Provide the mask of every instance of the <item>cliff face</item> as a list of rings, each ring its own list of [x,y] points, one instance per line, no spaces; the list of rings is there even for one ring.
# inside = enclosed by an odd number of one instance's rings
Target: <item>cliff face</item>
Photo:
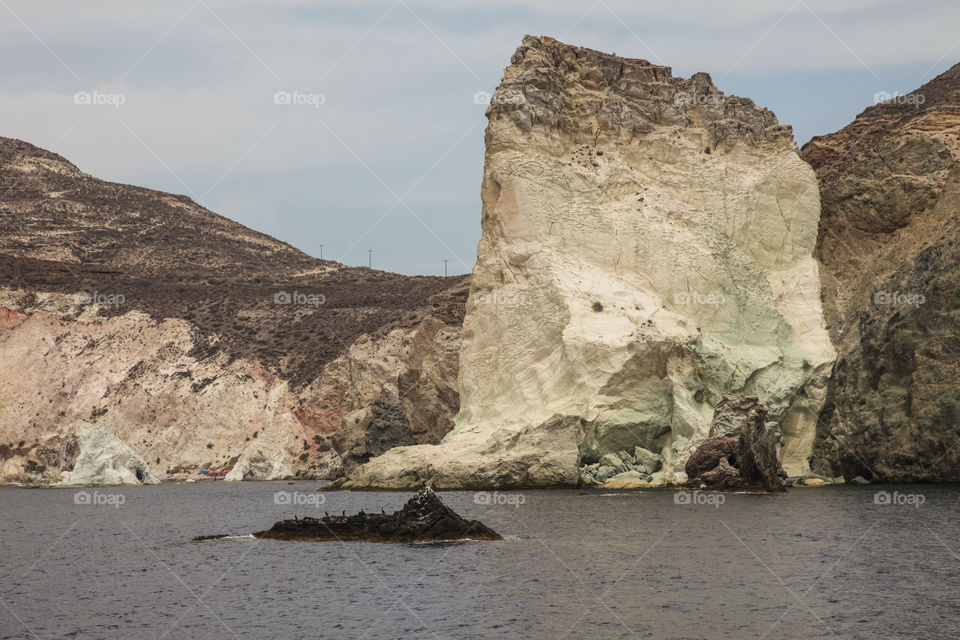
[[[826,475],[860,476],[887,481],[955,481],[960,478],[960,344],[956,336],[960,264],[956,245],[960,227],[960,64],[914,92],[866,109],[852,124],[831,135],[815,138],[803,148],[803,155],[818,172],[823,206],[817,252],[822,264],[824,311],[839,355],[815,446],[814,469]]]
[[[380,438],[380,447],[438,441],[451,427],[460,402],[455,390],[460,325],[466,296],[465,278],[408,277],[312,259],[294,248],[217,215],[180,196],[101,181],[85,174],[61,157],[17,140],[0,139],[0,354],[0,481],[33,483],[143,481],[198,467],[233,467],[231,478],[334,477],[342,470],[341,450],[333,440],[348,414],[378,405],[407,428]],[[379,413],[361,424],[359,431],[383,429]]]
[[[431,479],[437,487],[571,485],[581,482],[580,469],[614,453],[633,462],[651,452],[664,458],[653,482],[683,481],[683,463],[708,433],[714,405],[730,392],[754,395],[769,408],[768,420],[782,433],[784,462],[789,473],[804,474],[834,354],[822,319],[817,265],[812,255],[817,236],[819,196],[815,175],[796,151],[790,128],[778,125],[775,115],[745,99],[723,95],[703,73],[686,80],[672,77],[669,68],[527,36],[514,55],[488,108],[481,239],[464,322],[459,385],[462,403],[454,431],[438,446],[396,448],[355,471],[346,486],[410,486]]]

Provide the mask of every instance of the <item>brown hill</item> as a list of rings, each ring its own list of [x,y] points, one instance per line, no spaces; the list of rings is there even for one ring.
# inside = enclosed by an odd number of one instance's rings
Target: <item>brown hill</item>
[[[214,213],[183,196],[100,180],[83,173],[63,157],[18,140],[0,137],[0,286],[25,290],[123,297],[124,303],[100,310],[105,317],[139,309],[155,318],[180,318],[192,322],[203,336],[218,335],[210,350],[226,350],[231,356],[255,359],[299,387],[316,377],[323,365],[338,355],[360,335],[396,326],[412,326],[430,314],[453,326],[461,324],[466,296],[465,277],[411,277],[312,258],[295,248]],[[285,294],[305,296],[306,304],[276,304]]]
[[[341,471],[341,459],[360,460],[397,444],[436,442],[449,430],[459,405],[456,383],[460,333],[470,277],[412,277],[314,259],[295,248],[215,214],[186,197],[100,180],[85,174],[62,157],[18,140],[0,137],[0,348],[5,364],[0,373],[0,451],[0,482],[121,482],[174,474],[189,467],[233,467],[237,478],[332,477]]]

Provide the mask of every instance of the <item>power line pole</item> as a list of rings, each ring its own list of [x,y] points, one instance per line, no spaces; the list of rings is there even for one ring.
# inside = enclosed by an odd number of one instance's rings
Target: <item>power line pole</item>
[[[443,259],[444,267],[444,277],[447,277],[448,273],[448,265],[449,259]]]
[[[368,267],[372,269],[372,250],[368,248]]]

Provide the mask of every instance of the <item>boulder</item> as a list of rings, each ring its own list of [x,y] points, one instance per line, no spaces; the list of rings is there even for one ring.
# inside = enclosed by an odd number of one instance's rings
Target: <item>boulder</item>
[[[710,438],[703,442],[687,460],[685,470],[689,479],[697,478],[704,473],[717,467],[723,459],[736,461],[739,448],[739,436]]]
[[[730,464],[727,458],[722,458],[717,466],[711,470],[703,473],[698,479],[712,489],[737,489],[741,484],[741,477],[739,471]]]
[[[685,468],[690,484],[705,484],[716,489],[750,489],[774,492],[783,490],[785,474],[779,461],[776,433],[765,424],[766,408],[757,402],[757,398],[726,398],[724,410],[717,412],[717,419],[723,422],[714,430],[711,426],[711,432],[723,433],[726,425],[737,424],[738,434],[713,437],[706,440],[688,460]]]
[[[654,473],[660,470],[663,460],[662,456],[640,447],[636,447],[633,454],[634,462],[634,468],[643,473],[650,474]]]
[[[607,489],[629,489],[646,488],[654,486],[650,475],[644,474],[635,470],[632,470],[615,475],[604,482],[602,486]]]
[[[331,485],[330,489],[402,489],[410,486],[428,484],[436,489],[541,488],[576,486],[580,482],[578,436],[582,428],[582,419],[576,416],[554,415],[542,424],[523,426],[511,425],[488,431],[476,427],[461,431],[459,436],[452,432],[440,445],[421,445],[395,448],[359,467],[348,477]]]
[[[606,467],[612,468],[617,473],[621,473],[629,470],[631,465],[626,462],[618,453],[609,453],[602,457],[599,462],[601,468]]]

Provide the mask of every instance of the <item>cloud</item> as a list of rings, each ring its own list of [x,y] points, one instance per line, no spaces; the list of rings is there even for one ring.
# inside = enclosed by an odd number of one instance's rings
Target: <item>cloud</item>
[[[330,252],[351,246],[365,231],[364,242],[379,242],[383,268],[434,269],[438,256],[450,252],[473,259],[478,239],[483,107],[472,103],[475,91],[492,91],[524,33],[553,35],[571,43],[668,64],[680,76],[708,70],[722,89],[753,97],[796,126],[801,139],[839,127],[865,106],[876,91],[909,91],[960,57],[955,26],[960,20],[960,5],[930,0],[762,0],[665,2],[612,0],[583,3],[551,0],[494,0],[472,5],[435,0],[352,2],[181,0],[172,3],[136,4],[111,0],[93,5],[58,0],[42,3],[7,0],[14,13],[0,20],[0,56],[17,62],[2,68],[4,134],[58,150],[87,172],[109,179],[200,195],[208,206],[299,246],[304,229],[323,237]],[[436,229],[437,238],[403,208],[389,214],[382,226],[367,233],[368,225],[417,179],[421,182],[403,199]],[[125,96],[122,106],[73,103],[77,91]],[[276,92],[324,97],[299,104],[277,104]]]

